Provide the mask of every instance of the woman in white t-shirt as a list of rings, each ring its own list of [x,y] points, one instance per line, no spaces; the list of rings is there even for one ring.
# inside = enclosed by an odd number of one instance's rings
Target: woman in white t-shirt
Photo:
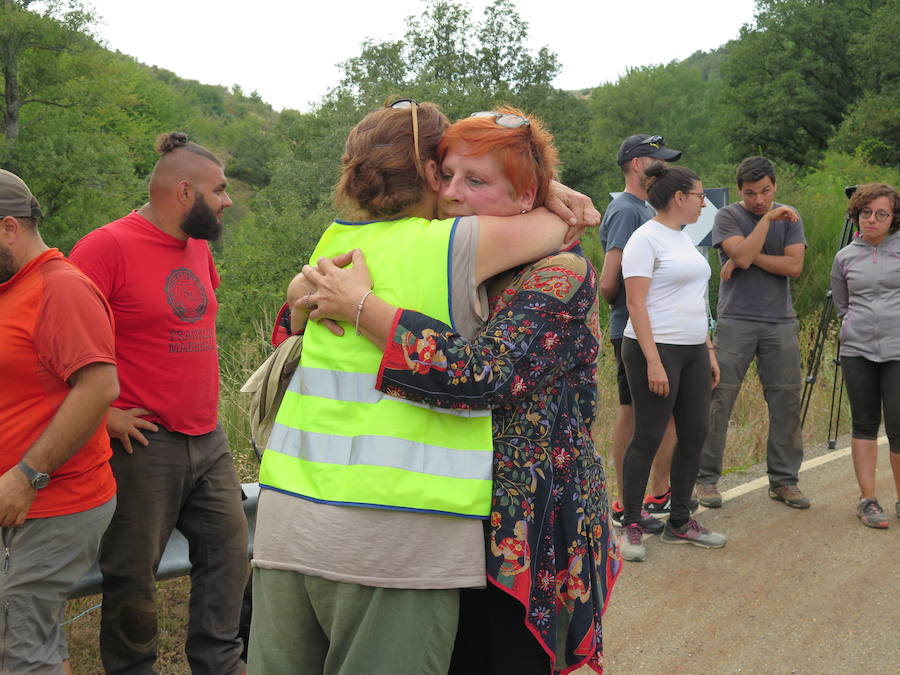
[[[711,268],[681,228],[697,220],[706,201],[699,177],[689,169],[655,162],[646,167],[649,203],[658,210],[657,216],[636,230],[623,250],[622,268],[630,317],[624,332],[622,355],[632,393],[635,421],[634,434],[625,454],[623,472],[624,521],[622,555],[625,560],[640,561],[646,558],[640,511],[651,465],[670,416],[674,416],[678,440],[671,467],[672,511],[660,538],[667,543],[687,543],[706,548],[724,547],[726,536],[704,529],[690,516],[689,503],[698,469],[700,452],[707,433],[711,390],[718,383],[719,370],[709,335],[705,295]]]

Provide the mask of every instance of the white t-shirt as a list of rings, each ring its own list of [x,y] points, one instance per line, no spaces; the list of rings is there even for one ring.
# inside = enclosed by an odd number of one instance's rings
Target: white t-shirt
[[[691,345],[705,343],[708,324],[705,295],[710,275],[710,265],[694,246],[689,236],[680,230],[674,230],[655,220],[650,220],[635,231],[623,250],[622,263],[623,278],[646,277],[651,279],[646,301],[654,342],[665,344]],[[623,334],[637,340],[630,317]]]

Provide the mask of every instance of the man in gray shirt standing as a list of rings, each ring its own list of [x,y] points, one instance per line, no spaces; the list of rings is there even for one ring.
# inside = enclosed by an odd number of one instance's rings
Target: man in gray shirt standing
[[[769,478],[769,496],[794,508],[805,509],[811,504],[797,486],[799,469],[804,456],[800,426],[802,377],[796,318],[792,303],[789,280],[801,274],[807,245],[801,220],[794,208],[774,202],[776,187],[774,166],[767,158],[755,156],[743,160],[737,170],[737,185],[742,200],[722,209],[716,214],[712,234],[712,243],[718,250],[722,264],[715,341],[722,380],[712,394],[709,434],[703,449],[696,487],[700,505],[716,508],[723,504],[717,485],[721,472],[728,425],[733,406],[750,363],[755,357],[768,408],[770,422],[767,446],[767,471]]]

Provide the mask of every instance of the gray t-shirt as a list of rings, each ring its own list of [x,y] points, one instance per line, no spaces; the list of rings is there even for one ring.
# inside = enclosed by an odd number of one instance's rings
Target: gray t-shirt
[[[605,252],[614,249],[624,250],[626,244],[636,229],[655,216],[655,210],[639,198],[629,193],[625,192],[613,199],[603,217],[600,228],[600,240]],[[610,339],[621,339],[628,319],[624,281],[620,271],[619,292],[612,306],[609,333]]]
[[[730,280],[722,282],[719,289],[717,318],[726,318],[761,321],[769,323],[788,323],[796,319],[792,303],[789,277],[769,273],[753,264],[746,269],[735,269]],[[729,259],[721,245],[724,240],[734,236],[748,237],[762,217],[749,212],[736,202],[719,210],[716,214],[712,231],[712,245],[718,249],[721,265]],[[807,244],[801,218],[797,221],[781,220],[772,222],[761,252],[768,255],[783,256],[785,247],[798,243]],[[772,208],[781,207],[780,203],[774,203]]]

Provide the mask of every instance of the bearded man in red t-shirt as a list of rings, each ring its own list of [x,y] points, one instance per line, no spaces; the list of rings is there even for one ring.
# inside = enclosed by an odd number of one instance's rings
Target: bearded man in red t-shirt
[[[39,205],[24,182],[12,173],[0,170],[0,413],[0,670],[4,673],[69,672],[66,639],[59,622],[70,592],[96,559],[100,539],[114,512],[116,487],[109,465],[110,446],[103,419],[109,405],[118,395],[111,310],[97,288],[58,251],[45,245],[38,230]]]
[[[149,180],[149,203],[124,217],[90,233],[78,242],[70,255],[106,296],[114,312],[121,393],[109,411],[107,424],[113,451],[110,462],[119,485],[118,507],[99,550],[103,589],[100,643],[102,660],[107,673],[152,673],[157,655],[155,572],[171,532],[176,527],[189,541],[192,565],[190,610],[186,651],[193,674],[235,675],[244,671],[238,630],[242,596],[248,575],[247,526],[241,502],[241,491],[225,434],[217,421],[219,378],[215,322],[217,307],[215,289],[220,281],[207,242],[219,237],[224,209],[231,206],[222,165],[216,157],[181,134],[167,134],[157,140],[160,157]]]

